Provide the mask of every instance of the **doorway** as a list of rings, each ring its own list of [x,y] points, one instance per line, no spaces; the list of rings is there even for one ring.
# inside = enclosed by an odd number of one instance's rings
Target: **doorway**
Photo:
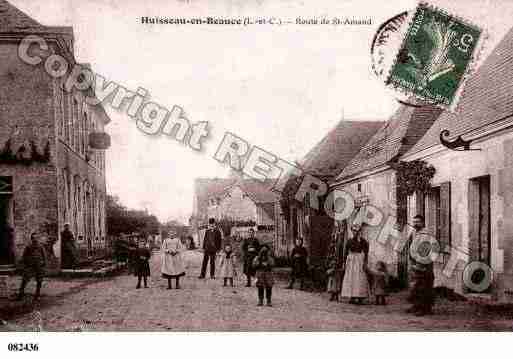
[[[12,177],[1,176],[0,179],[0,266],[13,265],[15,261],[15,250],[13,220],[12,221],[13,211]]]
[[[492,256],[491,249],[491,217],[490,194],[490,176],[483,176],[469,180],[469,262],[481,262],[491,267]],[[482,278],[476,274],[472,276],[472,281],[477,285]]]

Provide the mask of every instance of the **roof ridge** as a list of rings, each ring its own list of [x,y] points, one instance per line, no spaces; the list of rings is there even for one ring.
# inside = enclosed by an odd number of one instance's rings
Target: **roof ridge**
[[[417,143],[420,139],[428,130],[439,116],[441,109],[435,116],[434,113],[439,109],[431,105],[419,107],[401,105],[390,117],[390,118],[364,145],[358,153],[353,157],[349,163],[336,178],[337,180],[358,174],[385,164],[403,154],[409,149]]]
[[[5,0],[0,0],[0,30],[20,30],[28,28],[44,28],[45,26],[38,22],[34,19],[18,8]]]

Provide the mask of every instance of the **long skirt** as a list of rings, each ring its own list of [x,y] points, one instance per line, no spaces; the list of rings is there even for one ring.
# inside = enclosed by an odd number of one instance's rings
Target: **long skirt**
[[[367,275],[364,269],[364,260],[365,256],[364,253],[354,253],[352,252],[348,254],[345,273],[342,286],[341,296],[351,298],[365,298],[369,297],[370,290]]]
[[[162,264],[161,273],[164,278],[175,278],[180,277],[185,275],[185,266],[180,252],[174,256],[170,254],[164,253],[162,256]]]

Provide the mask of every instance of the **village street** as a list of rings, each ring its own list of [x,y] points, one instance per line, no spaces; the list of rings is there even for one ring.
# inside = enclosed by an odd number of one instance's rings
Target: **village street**
[[[355,306],[345,303],[328,302],[327,294],[285,289],[285,282],[278,282],[273,293],[274,307],[256,307],[256,288],[244,288],[242,279],[237,280],[235,288],[223,288],[219,280],[197,280],[202,253],[197,251],[185,252],[188,273],[180,290],[166,290],[166,284],[159,273],[160,255],[155,252],[152,262],[152,276],[149,289],[135,289],[136,278],[127,274],[108,279],[76,279],[65,281],[61,279],[51,279],[45,287],[39,307],[32,312],[10,319],[0,330],[37,330],[38,325],[44,331],[98,330],[103,331],[215,331],[352,331],[379,330],[388,331],[411,330],[512,330],[513,320],[503,315],[483,314],[476,305],[465,302],[438,301],[435,316],[417,318],[403,312],[408,307],[403,294],[392,295],[389,299],[390,304],[385,307],[370,305]]]

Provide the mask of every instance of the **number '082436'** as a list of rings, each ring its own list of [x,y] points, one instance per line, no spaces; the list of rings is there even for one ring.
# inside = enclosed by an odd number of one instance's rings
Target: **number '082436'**
[[[8,346],[8,351],[19,351],[17,352],[26,351],[28,352],[33,351],[38,351],[40,346],[36,343],[9,343]]]

